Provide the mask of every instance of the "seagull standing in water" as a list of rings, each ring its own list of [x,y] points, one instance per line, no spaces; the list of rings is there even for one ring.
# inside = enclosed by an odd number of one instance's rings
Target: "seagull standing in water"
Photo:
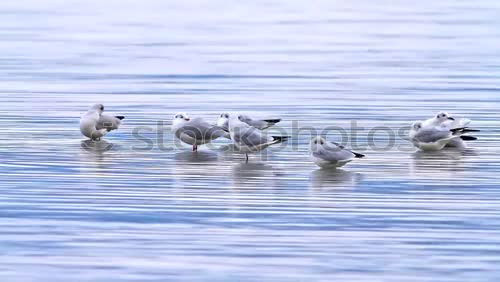
[[[230,136],[236,146],[240,152],[245,153],[246,157],[246,161],[248,162],[248,154],[260,151],[272,145],[281,143],[287,140],[288,136],[268,136],[264,134],[259,129],[249,125],[245,121],[245,117],[242,115],[230,115],[228,125]]]
[[[341,167],[350,162],[356,158],[362,158],[366,156],[347,149],[343,146],[337,143],[327,141],[324,137],[318,136],[312,139],[310,143],[310,150],[311,156],[315,164],[323,168],[334,168]]]
[[[426,120],[422,122],[422,128],[427,128],[439,126],[449,129],[460,128],[465,128],[471,123],[471,119],[461,118],[456,118],[451,116],[446,112],[441,111],[436,115],[432,118]],[[449,147],[466,148],[467,146],[464,140],[466,139],[459,138],[455,138],[445,145]],[[475,140],[478,138],[472,137],[464,137],[468,140]]]
[[[450,129],[447,125],[431,126],[423,127],[424,122],[415,122],[412,127],[409,134],[410,140],[414,145],[416,147],[424,151],[437,151],[442,149],[448,144],[453,141],[460,140],[476,140],[477,138],[471,136],[463,135],[466,133],[480,131],[478,130],[470,129],[466,127],[462,127]]]
[[[174,116],[172,128],[172,131],[178,139],[179,139],[183,142],[193,146],[193,151],[197,151],[198,145],[206,144],[213,140],[225,135],[226,131],[216,125],[212,125],[205,121],[201,118],[196,118],[192,119],[185,113],[179,113]]]
[[[118,129],[124,116],[115,116],[103,113],[105,107],[101,104],[95,104],[81,117],[80,122],[80,130],[83,135],[93,140],[99,140],[105,135],[109,132],[113,130]]]

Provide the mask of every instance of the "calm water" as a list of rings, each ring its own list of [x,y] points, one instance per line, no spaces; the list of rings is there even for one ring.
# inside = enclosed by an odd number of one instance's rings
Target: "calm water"
[[[283,280],[300,281],[498,281],[500,277],[500,152],[499,134],[500,36],[500,2],[492,0],[476,1],[249,1],[204,1],[86,1],[85,5],[71,1],[3,1],[0,5],[0,176],[0,276],[3,281],[139,281],[192,280],[255,281]],[[287,147],[273,149],[245,164],[241,156],[222,151],[230,143],[222,139],[194,154],[187,147],[168,150],[173,140],[168,128],[172,116],[181,110],[214,121],[221,111],[238,111],[257,116],[284,118],[280,128],[294,137]],[[398,136],[391,138],[385,130],[371,131],[376,125],[397,130],[441,110],[473,119],[473,126],[482,130],[466,152],[448,151],[431,154],[416,153]],[[334,125],[350,130],[355,120],[357,137],[349,136],[349,144],[368,156],[337,171],[320,171],[307,157],[309,133],[292,131],[296,120],[301,127],[323,128]],[[112,150],[102,152],[84,147],[78,127],[79,116],[94,102],[104,103],[107,110],[127,116],[122,128],[106,136]],[[339,142],[339,133],[328,137]],[[133,136],[138,128],[142,139]]]

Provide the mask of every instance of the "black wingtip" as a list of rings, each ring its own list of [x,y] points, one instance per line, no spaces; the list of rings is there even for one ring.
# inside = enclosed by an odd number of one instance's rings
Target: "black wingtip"
[[[117,119],[122,120],[126,117],[123,116],[115,116]]]
[[[461,128],[456,128],[449,130],[453,133],[457,133],[457,132],[461,133],[476,132],[480,132],[480,130],[475,129],[471,129],[467,127],[459,127]]]
[[[353,152],[352,152],[355,156],[355,158],[363,158],[366,156],[364,155],[359,153]]]
[[[219,126],[215,126],[215,128],[217,128],[225,132],[225,133],[229,133],[229,129],[226,127]]]
[[[280,143],[286,141],[288,141],[286,140],[290,137],[286,136],[272,136],[274,142],[275,141],[279,141],[275,143]]]
[[[465,141],[473,141],[478,140],[478,138],[473,136],[461,135],[463,136],[460,136],[461,139]]]
[[[279,123],[281,120],[282,119],[267,119],[263,120],[263,121],[273,124]]]

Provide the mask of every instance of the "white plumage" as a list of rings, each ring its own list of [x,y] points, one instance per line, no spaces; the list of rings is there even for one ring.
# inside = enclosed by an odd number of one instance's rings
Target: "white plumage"
[[[80,122],[80,130],[83,135],[93,140],[99,140],[109,132],[118,129],[121,123],[121,120],[125,118],[122,116],[115,116],[107,114],[103,114],[104,108],[103,104],[95,104],[81,117]]]

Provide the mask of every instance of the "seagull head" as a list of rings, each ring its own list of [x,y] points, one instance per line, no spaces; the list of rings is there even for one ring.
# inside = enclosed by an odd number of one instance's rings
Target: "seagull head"
[[[91,108],[91,110],[98,112],[100,114],[104,111],[104,107],[103,104],[94,104]]]
[[[251,119],[246,115],[240,114],[239,113],[238,118],[241,122],[247,123],[251,121]]]
[[[311,139],[310,146],[311,151],[316,151],[326,145],[327,142],[326,139],[321,136],[316,136]]]
[[[178,113],[174,116],[173,123],[175,124],[179,124],[190,121],[190,120],[189,116],[185,113]]]
[[[412,126],[412,130],[417,131],[419,131],[422,127],[423,126],[422,122],[418,121],[419,122],[415,122]]]
[[[217,126],[221,127],[225,129],[229,128],[228,127],[229,117],[230,117],[229,113],[222,113],[217,120]]]
[[[247,124],[243,122],[244,118],[244,116],[240,114],[229,114],[228,117],[229,115],[228,123],[229,131],[235,131],[233,130],[237,127],[244,127],[248,126]]]
[[[435,120],[438,125],[448,120],[456,120],[453,117],[449,116],[449,114],[445,112],[440,112],[436,115]]]

